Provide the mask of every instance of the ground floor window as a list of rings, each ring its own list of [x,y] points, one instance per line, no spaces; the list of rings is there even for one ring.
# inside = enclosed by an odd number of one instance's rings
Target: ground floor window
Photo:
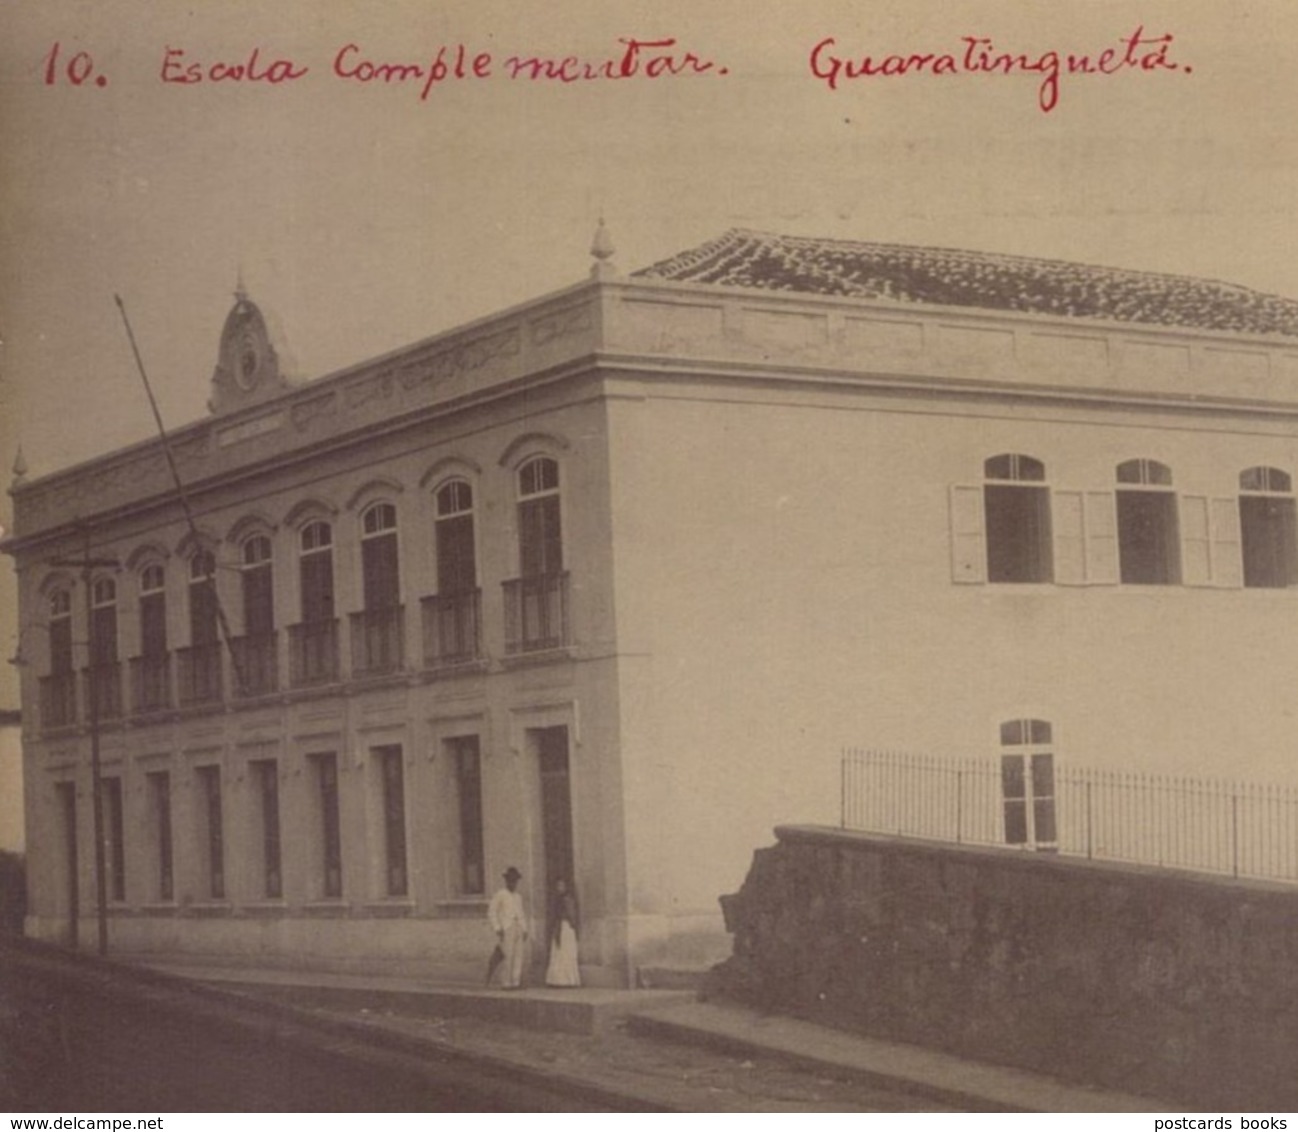
[[[1001,777],[1005,841],[1009,844],[1040,848],[1054,848],[1057,842],[1052,731],[1050,723],[1036,718],[1007,721],[1001,725]]]
[[[471,735],[452,738],[445,743],[452,760],[455,777],[458,811],[459,853],[459,876],[460,892],[465,895],[480,895],[485,893],[485,876],[483,842],[483,801],[479,736]]]
[[[281,838],[278,780],[278,764],[275,759],[253,761],[249,766],[256,785],[260,808],[262,864],[262,889],[264,896],[270,899],[276,899],[282,897]]]
[[[377,748],[374,753],[379,766],[382,782],[383,821],[385,838],[386,892],[388,896],[404,896],[408,892],[404,787],[403,752],[400,746]]]
[[[157,895],[160,901],[170,901],[174,898],[173,853],[171,811],[170,772],[160,771],[147,774],[148,791],[156,864]]]
[[[122,903],[126,900],[124,823],[122,780],[118,777],[106,777],[101,780],[104,829],[104,836],[107,849],[108,887],[110,899]]]
[[[209,898],[219,900],[225,898],[223,819],[220,767],[213,765],[196,768],[196,774],[199,786],[200,848],[206,869],[206,893]]]
[[[342,896],[342,857],[337,757],[335,753],[324,753],[311,756],[319,799],[319,837],[322,893],[325,898],[336,898]]]

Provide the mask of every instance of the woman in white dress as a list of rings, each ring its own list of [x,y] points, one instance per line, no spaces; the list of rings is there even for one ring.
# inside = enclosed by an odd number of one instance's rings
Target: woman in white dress
[[[580,977],[578,963],[578,940],[577,936],[578,916],[575,898],[566,881],[560,878],[555,884],[550,910],[550,952],[545,982],[548,987],[580,987]]]

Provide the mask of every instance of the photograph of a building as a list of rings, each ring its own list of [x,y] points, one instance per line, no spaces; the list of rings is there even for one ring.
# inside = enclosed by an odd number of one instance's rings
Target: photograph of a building
[[[99,743],[112,952],[480,978],[487,899],[510,864],[534,909],[561,878],[580,901],[582,978],[591,984],[633,985],[660,968],[703,968],[729,949],[717,898],[738,888],[752,854],[782,821],[836,823],[844,816],[840,753],[848,745],[1008,760],[993,839],[1030,849],[1057,842],[1050,783],[1069,766],[1221,778],[1293,785],[1298,407],[1298,302],[1215,281],[1016,256],[733,230],[646,268],[624,271],[601,224],[589,279],[328,375],[295,374],[272,313],[240,285],[228,312],[213,311],[210,414],[169,434],[11,487],[22,625],[22,678],[30,936],[87,943],[95,907],[90,739]]]

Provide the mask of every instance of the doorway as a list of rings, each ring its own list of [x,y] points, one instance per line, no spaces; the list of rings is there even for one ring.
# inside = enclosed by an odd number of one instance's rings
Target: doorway
[[[562,877],[571,885],[575,883],[568,728],[564,725],[537,729],[533,734],[538,759],[544,872],[543,880],[547,906],[555,881]]]

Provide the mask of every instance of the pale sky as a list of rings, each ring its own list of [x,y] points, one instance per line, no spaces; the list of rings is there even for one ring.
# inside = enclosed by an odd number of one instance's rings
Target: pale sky
[[[646,265],[736,226],[841,238],[977,248],[1206,276],[1298,297],[1298,10],[1290,0],[1063,4],[1021,0],[778,0],[337,2],[263,1],[4,0],[0,12],[0,472],[6,479],[19,441],[33,477],[152,435],[152,421],[112,296],[124,298],[169,427],[203,416],[222,323],[240,272],[250,295],[280,322],[299,377],[314,377],[585,277],[594,225],[604,213],[624,271]],[[1181,69],[1060,78],[1060,104],[1047,115],[1036,104],[1040,76],[914,75],[846,80],[833,92],[809,70],[811,48],[832,35],[842,56],[963,52],[962,36],[988,36],[1001,51],[1097,53],[1130,38],[1143,22],[1146,37],[1174,35],[1167,54]],[[509,55],[618,57],[625,37],[668,39],[718,65],[704,76],[565,83],[509,80]],[[351,42],[354,60],[426,64],[442,45],[491,55],[491,76],[442,82],[421,101],[420,83],[362,84],[332,75],[333,56]],[[264,67],[281,58],[310,71],[294,82],[168,84],[159,78],[168,47],[179,64],[242,63],[256,46]],[[16,649],[11,583],[0,580],[0,651]],[[0,708],[17,702],[11,666],[0,673]],[[67,78],[87,61],[94,66],[80,87]],[[8,497],[0,501],[0,525],[12,525]],[[46,63],[59,43],[52,85]]]

